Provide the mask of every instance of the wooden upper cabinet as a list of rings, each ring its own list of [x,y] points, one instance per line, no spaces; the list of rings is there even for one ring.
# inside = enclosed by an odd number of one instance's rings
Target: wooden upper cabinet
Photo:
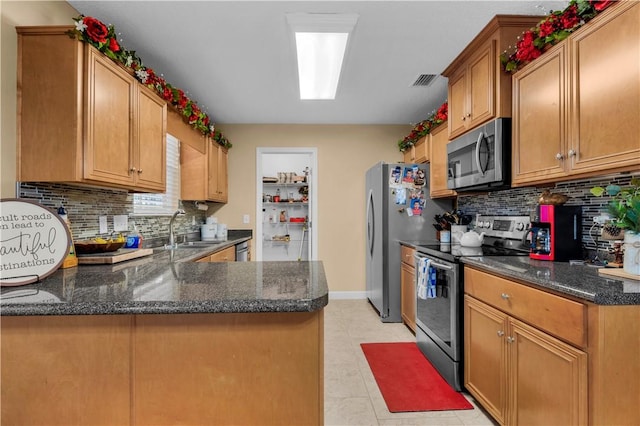
[[[170,134],[178,133],[180,141],[181,200],[199,200],[226,203],[228,199],[228,182],[227,173],[228,151],[212,139],[203,136],[197,131],[193,129],[186,123],[182,122],[186,132],[191,132],[191,135],[177,131],[171,132],[172,125],[170,129]],[[171,112],[169,122],[173,121],[171,117],[175,113]],[[185,144],[185,140],[190,141]]]
[[[209,200],[224,203],[228,202],[228,179],[227,175],[228,153],[227,149],[220,145],[212,139],[209,141],[209,152],[208,159],[209,163],[208,184],[208,194]]]
[[[620,2],[589,23],[569,39],[571,69],[577,71],[571,80],[570,150],[576,155],[570,157],[571,174],[622,168],[637,168],[640,163],[640,2]]]
[[[147,192],[165,192],[166,103],[142,85],[125,69],[103,55],[91,46],[70,38],[65,33],[70,26],[49,27],[18,27],[18,181],[35,181],[77,183]]]
[[[541,17],[534,16],[496,15],[448,67],[441,74],[449,79],[448,88],[448,118],[449,139],[452,139],[494,118],[501,117],[511,117],[511,77],[502,71],[499,54],[516,42],[518,36],[524,31],[534,26],[540,21]]]
[[[513,136],[512,155],[512,181],[514,185],[542,179],[559,178],[566,174],[561,160],[558,159],[566,149],[567,137],[567,99],[564,75],[566,66],[564,45],[558,45],[513,77],[513,115],[512,132]]]
[[[431,198],[453,197],[457,194],[454,190],[448,189],[447,184],[448,165],[446,147],[448,141],[447,122],[440,124],[440,125],[431,131],[429,144],[430,148],[430,172],[429,189]]]
[[[429,136],[427,135],[418,140],[414,146],[414,163],[425,163],[429,162],[430,158],[429,145]]]
[[[514,96],[513,109],[513,185],[518,186],[579,178],[637,169],[640,164],[640,64],[640,2],[619,2],[603,12],[563,42],[557,45],[513,75]]]
[[[449,119],[452,124],[451,137],[459,135],[471,129],[495,116],[494,87],[494,78],[496,65],[494,47],[494,41],[489,41],[452,78],[450,85]]]

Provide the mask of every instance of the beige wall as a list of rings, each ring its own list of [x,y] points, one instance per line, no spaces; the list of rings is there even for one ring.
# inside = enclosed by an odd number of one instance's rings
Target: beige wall
[[[215,211],[216,217],[231,228],[248,228],[242,222],[242,214],[251,214],[251,227],[255,233],[256,191],[256,147],[316,147],[318,152],[318,216],[314,221],[318,234],[318,259],[323,261],[331,291],[365,291],[365,171],[378,161],[398,161],[402,158],[395,143],[409,132],[411,126],[357,125],[236,125],[222,124],[218,126],[234,145],[229,154],[229,202]]]
[[[0,4],[1,22],[1,65],[0,69],[1,85],[1,97],[0,120],[1,125],[0,162],[0,198],[10,198],[15,197],[16,161],[16,93],[17,39],[15,26],[46,25],[69,25],[73,24],[72,18],[78,16],[78,12],[65,1],[9,1],[1,0]]]

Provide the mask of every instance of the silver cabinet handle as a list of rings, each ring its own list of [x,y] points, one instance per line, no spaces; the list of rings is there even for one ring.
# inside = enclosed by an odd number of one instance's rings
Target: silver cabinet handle
[[[498,331],[497,332],[497,336],[499,337],[503,337],[505,335],[504,331],[500,330]]]
[[[137,170],[138,174],[140,174],[144,171],[141,169],[139,169]]]
[[[515,342],[515,338],[511,336],[509,336],[510,337],[507,337],[506,341],[508,342],[506,343],[511,343]]]
[[[558,160],[563,160],[564,158],[564,157],[561,153],[557,153],[555,158]]]
[[[568,156],[571,157],[573,157],[577,155],[577,152],[575,150],[571,149],[568,152]]]
[[[511,297],[507,294],[506,293],[502,293],[501,296],[502,299],[507,300]]]

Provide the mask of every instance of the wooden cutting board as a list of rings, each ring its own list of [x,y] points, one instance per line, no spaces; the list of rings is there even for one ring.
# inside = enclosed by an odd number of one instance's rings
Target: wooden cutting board
[[[78,256],[78,260],[80,264],[113,264],[128,260],[150,255],[153,253],[153,249],[149,248],[144,249],[120,249],[115,252],[107,253],[83,254]]]
[[[599,269],[598,270],[599,274],[613,276],[619,278],[623,278],[638,281],[640,281],[640,276],[636,275],[630,274],[621,269],[605,268],[601,268]]]

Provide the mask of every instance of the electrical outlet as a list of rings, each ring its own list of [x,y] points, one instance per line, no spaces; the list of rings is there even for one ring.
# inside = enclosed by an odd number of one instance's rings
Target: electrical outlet
[[[243,217],[243,223],[245,224],[249,224],[250,222],[250,218],[249,214],[244,214]]]
[[[105,234],[108,232],[107,221],[107,216],[99,216],[99,233],[101,234]]]
[[[114,215],[113,218],[114,227],[114,231],[127,231],[128,229],[128,216],[126,215]]]

